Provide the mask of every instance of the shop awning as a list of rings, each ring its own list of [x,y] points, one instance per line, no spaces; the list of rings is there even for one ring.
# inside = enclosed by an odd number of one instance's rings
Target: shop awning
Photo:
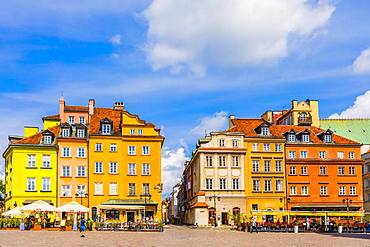
[[[158,203],[154,201],[150,200],[140,199],[112,199],[101,203],[101,205],[124,205],[122,206],[132,205],[143,206],[158,205]]]
[[[115,209],[132,210],[144,210],[145,206],[131,205],[102,205],[102,204],[98,206],[98,208],[103,209],[110,210]]]

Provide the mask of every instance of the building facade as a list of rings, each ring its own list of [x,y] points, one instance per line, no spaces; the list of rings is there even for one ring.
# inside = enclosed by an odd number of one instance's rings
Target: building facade
[[[367,213],[370,212],[370,150],[368,151],[362,155],[362,158],[365,162],[363,169],[363,185],[364,203],[364,208]]]
[[[212,133],[208,136],[199,140],[197,147],[190,161],[186,163],[184,178],[184,184],[186,193],[187,201],[185,216],[185,223],[197,225],[229,225],[232,221],[232,214],[246,213],[245,175],[244,164],[246,150],[244,146],[243,135],[239,133],[221,133]]]

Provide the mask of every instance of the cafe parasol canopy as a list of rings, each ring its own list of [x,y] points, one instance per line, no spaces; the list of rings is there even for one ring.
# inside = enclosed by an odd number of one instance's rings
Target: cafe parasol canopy
[[[15,208],[14,208],[3,213],[2,212],[2,216],[7,217],[16,218],[20,218],[27,215],[28,214],[22,213],[21,208],[22,207],[17,207]]]
[[[77,213],[84,213],[89,212],[89,208],[86,207],[74,201],[73,201],[57,208],[56,211],[59,212]]]
[[[32,211],[49,212],[53,212],[57,209],[55,207],[51,205],[44,201],[40,200],[39,200],[37,201],[36,201],[31,204],[26,205],[20,208],[22,212],[28,211]]]

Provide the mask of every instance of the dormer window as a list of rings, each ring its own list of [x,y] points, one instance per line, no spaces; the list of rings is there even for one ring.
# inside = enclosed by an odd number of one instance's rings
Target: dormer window
[[[102,134],[108,135],[111,134],[111,125],[109,124],[102,124]]]
[[[43,138],[44,144],[51,144],[52,140],[52,136],[48,135],[45,135]]]
[[[310,143],[310,136],[307,134],[303,134],[302,137],[302,142],[308,143],[309,141]]]
[[[268,136],[269,134],[269,128],[267,127],[262,127],[261,130],[261,134],[264,136]]]
[[[288,134],[288,142],[295,142],[296,140],[296,138],[295,134]]]
[[[330,134],[325,134],[324,137],[324,142],[327,143],[331,143],[332,141],[332,135]]]
[[[63,128],[62,131],[62,137],[69,137],[70,135],[70,129],[68,128]]]
[[[83,129],[77,129],[77,137],[80,138],[84,138],[85,136],[85,130]]]

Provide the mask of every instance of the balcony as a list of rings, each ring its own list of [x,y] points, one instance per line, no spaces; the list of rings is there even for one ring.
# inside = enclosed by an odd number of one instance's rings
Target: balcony
[[[310,116],[299,116],[298,119],[298,125],[305,126],[310,126],[312,123],[312,117]]]

